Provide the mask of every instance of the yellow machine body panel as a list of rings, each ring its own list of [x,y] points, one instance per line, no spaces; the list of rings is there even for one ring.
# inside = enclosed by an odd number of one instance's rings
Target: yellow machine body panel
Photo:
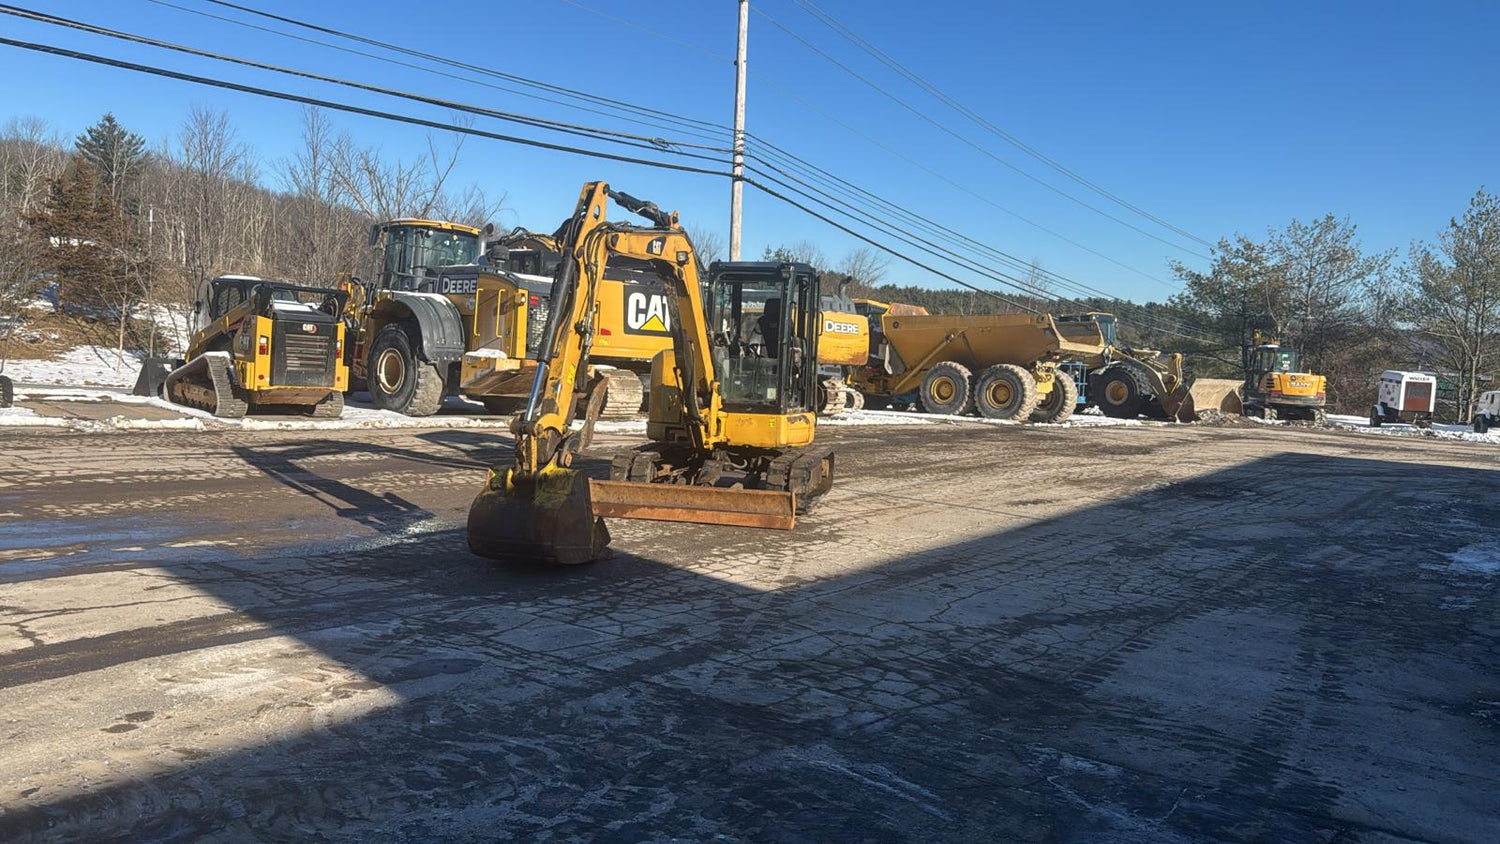
[[[672,315],[674,305],[667,290],[661,286],[604,277],[599,283],[597,323],[590,358],[601,363],[617,364],[629,361],[639,361],[644,368],[658,353],[672,349]]]
[[[868,360],[870,345],[869,319],[856,313],[844,313],[824,310],[819,325],[818,364],[828,366],[864,366]]]
[[[291,385],[278,382],[270,349],[274,322],[265,316],[254,316],[244,320],[237,331],[232,348],[235,374],[238,381],[257,403],[294,404],[313,404],[325,398],[330,391],[344,392],[348,387],[348,369],[343,360],[344,325],[340,323],[334,326],[336,341],[333,359],[333,377],[330,384],[314,385]]]
[[[748,448],[781,449],[808,446],[814,441],[816,414],[810,412],[784,415],[760,413],[740,413],[725,409],[714,418],[714,438]],[[685,412],[675,353],[666,350],[653,359],[651,396],[647,429],[647,437],[655,442],[689,442],[689,433],[683,423]]]

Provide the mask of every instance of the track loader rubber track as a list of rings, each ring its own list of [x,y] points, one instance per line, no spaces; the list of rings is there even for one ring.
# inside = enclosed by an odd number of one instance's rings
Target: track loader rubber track
[[[334,390],[326,399],[312,406],[308,410],[310,417],[324,419],[335,419],[341,417],[344,407],[344,394]]]
[[[242,418],[248,411],[249,405],[239,394],[234,384],[228,354],[210,352],[199,356],[170,375],[166,390],[169,398],[175,403],[209,412],[217,418]]]
[[[599,376],[605,379],[605,396],[599,419],[634,419],[640,414],[641,406],[645,398],[645,392],[639,377],[633,371],[612,369],[602,371]]]

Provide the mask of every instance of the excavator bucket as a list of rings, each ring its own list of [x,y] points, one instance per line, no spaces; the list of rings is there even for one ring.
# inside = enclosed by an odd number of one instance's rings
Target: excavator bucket
[[[1242,384],[1239,380],[1199,378],[1178,387],[1163,407],[1171,417],[1181,422],[1196,422],[1206,410],[1238,415],[1244,413],[1240,392]]]
[[[792,492],[755,490],[637,482],[591,480],[593,513],[599,516],[726,525],[789,530],[795,526],[795,496]]]
[[[595,515],[589,493],[589,479],[578,471],[548,464],[531,477],[518,477],[512,469],[491,470],[485,487],[471,505],[467,525],[468,545],[475,555],[508,562],[536,562],[575,566],[605,557],[610,537],[603,520]]]

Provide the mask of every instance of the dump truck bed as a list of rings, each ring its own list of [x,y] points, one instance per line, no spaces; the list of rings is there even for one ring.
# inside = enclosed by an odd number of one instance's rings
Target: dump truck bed
[[[1064,335],[1052,317],[1045,314],[900,316],[887,314],[882,317],[882,329],[886,340],[902,361],[911,366],[927,358],[940,346],[947,347],[933,359],[956,361],[976,371],[995,364],[1010,364],[1029,367],[1039,360],[1077,357],[1098,353],[1099,345]]]

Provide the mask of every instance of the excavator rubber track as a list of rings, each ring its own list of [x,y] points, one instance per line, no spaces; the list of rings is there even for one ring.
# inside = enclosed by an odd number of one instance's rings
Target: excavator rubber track
[[[834,453],[831,447],[813,446],[784,452],[773,460],[767,470],[765,482],[768,489],[789,492],[794,496],[797,514],[807,514],[831,488],[834,477]]]
[[[639,415],[645,396],[644,387],[638,375],[628,370],[609,369],[600,371],[600,375],[605,381],[605,396],[598,418],[607,419],[634,419]]]
[[[233,381],[229,355],[222,352],[207,352],[188,362],[167,376],[164,390],[167,397],[175,403],[206,411],[219,418],[242,418],[248,412],[249,404],[240,397]]]

